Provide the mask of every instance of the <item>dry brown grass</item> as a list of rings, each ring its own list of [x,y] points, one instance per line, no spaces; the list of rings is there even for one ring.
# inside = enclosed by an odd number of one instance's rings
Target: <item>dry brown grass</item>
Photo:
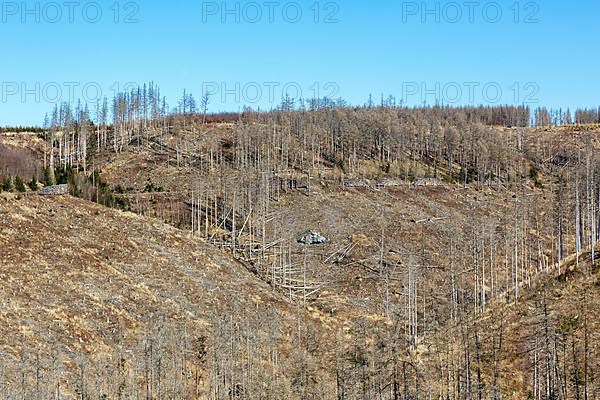
[[[308,279],[324,285],[318,297],[306,305],[289,302],[285,292],[274,290],[226,253],[159,221],[107,209],[74,198],[42,199],[35,196],[0,203],[0,241],[3,251],[0,261],[0,288],[3,300],[0,328],[4,349],[16,356],[22,347],[58,342],[60,346],[91,352],[110,352],[115,343],[133,343],[146,328],[149,316],[161,315],[174,322],[188,320],[201,331],[210,329],[211,321],[230,312],[251,315],[257,307],[273,308],[282,319],[281,354],[292,355],[293,332],[300,324],[314,325],[318,364],[333,377],[332,358],[357,344],[354,322],[361,317],[368,322],[370,335],[383,326],[391,331],[393,318],[383,317],[385,293],[379,266],[383,233],[383,260],[394,267],[389,289],[392,312],[402,326],[407,294],[407,266],[427,265],[433,268],[418,270],[419,296],[428,312],[419,312],[420,323],[428,335],[407,358],[435,374],[444,350],[460,365],[461,337],[466,327],[480,333],[483,378],[488,388],[494,381],[493,365],[498,364],[498,385],[507,398],[525,399],[531,387],[531,342],[541,333],[540,304],[547,303],[554,330],[573,320],[581,346],[581,314],[586,316],[591,332],[598,326],[598,274],[587,275],[567,264],[567,276],[537,276],[530,287],[522,286],[522,297],[518,304],[502,305],[502,291],[484,314],[474,317],[471,313],[458,322],[450,319],[450,275],[458,274],[467,300],[460,306],[473,307],[473,243],[494,233],[498,252],[503,251],[503,237],[524,214],[515,215],[515,204],[522,210],[535,206],[539,215],[552,215],[552,196],[549,189],[462,186],[414,187],[407,185],[383,190],[363,189],[342,190],[340,169],[332,169],[312,178],[310,196],[303,190],[284,193],[271,203],[270,213],[276,217],[267,232],[269,239],[285,239],[296,265],[306,264]],[[172,153],[133,147],[119,154],[100,154],[97,165],[110,185],[134,189],[132,199],[150,197],[145,205],[157,213],[169,202],[183,203],[195,189],[235,191],[238,175],[227,176],[223,185],[193,165],[177,164]],[[545,148],[574,147],[573,131],[564,130],[504,129],[511,135],[527,133],[527,144],[542,156]],[[165,146],[186,150],[200,139],[206,147],[230,138],[232,126],[210,126],[210,133],[187,132],[164,138]],[[295,241],[306,230],[316,230],[328,238],[326,245],[307,249]],[[384,176],[377,165],[366,162],[359,168],[372,179]],[[548,243],[553,227],[541,226],[539,232],[532,228],[531,235]],[[433,392],[444,393],[443,383],[433,373],[427,380]],[[504,333],[502,354],[494,359],[494,344],[501,326]],[[139,194],[148,182],[164,188],[165,194]],[[341,258],[325,263],[330,255],[349,244],[353,248]],[[594,344],[593,368],[598,368],[598,347]],[[504,283],[503,260],[499,260],[499,280]],[[552,249],[545,247],[542,254],[552,260]],[[368,336],[368,347],[375,347],[374,337]],[[427,166],[419,164],[416,169],[423,173]],[[537,266],[532,262],[525,266],[533,271]],[[473,342],[470,357],[475,358]]]
[[[281,332],[284,338],[294,330],[293,323],[299,317],[309,324],[324,318],[318,310],[300,313],[280,294],[258,279],[232,258],[177,229],[156,220],[114,210],[71,197],[43,198],[33,194],[22,198],[11,198],[0,202],[0,347],[9,358],[17,359],[23,351],[39,352],[47,357],[55,351],[64,353],[72,366],[78,354],[110,357],[117,345],[130,350],[139,345],[139,340],[152,329],[157,320],[176,326],[186,324],[190,334],[210,334],[213,321],[223,318],[244,319],[261,310],[272,310],[283,322]],[[282,352],[289,351],[287,339],[279,343]],[[319,331],[329,329],[327,324],[320,324]]]

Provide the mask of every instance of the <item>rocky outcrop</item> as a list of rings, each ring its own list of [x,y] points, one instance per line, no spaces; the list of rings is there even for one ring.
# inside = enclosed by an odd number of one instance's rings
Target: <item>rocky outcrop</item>
[[[68,186],[67,184],[64,184],[60,185],[48,186],[41,189],[37,192],[39,195],[46,196],[55,196],[64,195],[68,194]]]
[[[325,237],[320,234],[316,232],[310,231],[304,235],[299,239],[298,240],[299,243],[306,245],[315,245],[324,244],[327,240]]]
[[[368,181],[364,179],[354,178],[350,178],[352,179],[347,179],[343,181],[343,187],[346,188],[354,188],[365,187],[369,187],[370,185]]]

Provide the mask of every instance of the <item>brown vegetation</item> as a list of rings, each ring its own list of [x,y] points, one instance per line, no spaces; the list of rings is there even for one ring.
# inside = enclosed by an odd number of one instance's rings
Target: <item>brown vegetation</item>
[[[80,171],[81,177],[73,180],[75,194],[98,202],[101,186],[138,215],[116,213],[73,199],[57,200],[75,214],[60,215],[58,228],[81,223],[73,236],[50,225],[36,233],[48,244],[47,237],[82,238],[86,246],[61,238],[66,258],[45,263],[49,267],[81,258],[81,268],[126,266],[134,280],[151,275],[152,287],[123,286],[153,294],[147,298],[122,298],[119,309],[161,303],[160,307],[136,312],[130,320],[140,321],[147,315],[165,315],[163,324],[136,322],[138,336],[130,342],[131,354],[127,391],[156,398],[211,398],[464,399],[485,398],[592,399],[598,397],[598,353],[593,332],[599,321],[593,296],[598,292],[596,260],[600,218],[597,153],[599,132],[591,125],[574,129],[545,127],[548,116],[540,110],[540,128],[527,128],[528,110],[520,108],[449,109],[440,107],[416,109],[394,107],[283,109],[267,113],[244,112],[236,122],[208,123],[206,116],[186,111],[169,116],[156,103],[146,108],[134,93],[117,98],[113,125],[101,118],[93,126],[82,111],[59,113],[47,132],[53,146],[46,158]],[[175,309],[168,312],[159,308],[174,301],[186,315],[199,305],[210,311],[197,332],[211,361],[197,366],[176,350],[189,347]],[[48,200],[29,200],[7,206],[14,232],[3,235],[16,253],[28,248],[20,233]],[[188,376],[204,377],[180,392],[167,392],[183,381],[162,363],[182,366],[182,356]],[[113,251],[99,258],[86,250],[102,238],[114,238]],[[297,242],[308,231],[320,232],[327,239],[324,244],[308,245]],[[218,299],[202,285],[223,280],[226,297]],[[85,382],[89,390],[114,390],[114,385]],[[160,362],[147,347],[162,342]],[[36,247],[35,256],[47,257],[52,248]],[[109,217],[87,217],[82,210],[95,210]],[[272,308],[272,314],[252,308],[256,302]],[[69,381],[70,390],[83,390],[84,383]],[[19,391],[18,377],[12,375],[10,388]],[[91,283],[104,282],[105,276],[91,275]],[[66,370],[73,372],[79,364],[72,360]],[[200,280],[203,263],[211,265]],[[106,343],[114,355],[114,338]],[[92,314],[83,320],[105,320]],[[169,278],[176,268],[179,281]],[[87,309],[86,302],[71,314]],[[161,225],[159,219],[182,230]],[[30,346],[45,340],[38,336]]]

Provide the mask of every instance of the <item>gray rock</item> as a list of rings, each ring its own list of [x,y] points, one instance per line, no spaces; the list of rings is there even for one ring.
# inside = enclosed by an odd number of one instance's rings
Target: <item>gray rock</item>
[[[422,178],[424,179],[419,179],[412,183],[414,184],[411,185],[416,186],[438,186],[439,184],[438,180],[433,178]]]
[[[384,178],[379,180],[378,180],[375,185],[377,187],[397,187],[402,185],[403,181],[399,179],[388,178]]]
[[[298,238],[298,243],[304,244],[307,245],[318,245],[326,243],[327,239],[323,236],[316,232],[310,231],[307,233],[299,239]]]
[[[355,178],[351,178],[343,181],[343,184],[344,188],[350,188],[365,187],[369,187],[369,183],[368,181],[364,179]]]
[[[64,184],[60,185],[48,186],[41,189],[36,192],[40,195],[47,196],[53,196],[64,195],[68,194],[68,186],[67,184]]]

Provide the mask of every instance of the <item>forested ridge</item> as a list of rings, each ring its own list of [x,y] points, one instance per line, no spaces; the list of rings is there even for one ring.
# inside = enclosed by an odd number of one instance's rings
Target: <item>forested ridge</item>
[[[177,107],[170,109],[156,86],[151,84],[101,103],[94,109],[64,104],[49,113],[32,146],[17,145],[24,136],[2,138],[0,167],[4,178],[27,177],[26,200],[40,184],[69,183],[72,195],[163,221],[233,257],[258,282],[267,285],[287,307],[298,307],[297,316],[275,304],[278,316],[213,308],[208,330],[198,329],[205,353],[200,363],[174,351],[188,340],[175,334],[170,342],[163,332],[180,332],[180,325],[168,319],[157,326],[142,324],[138,342],[129,345],[135,355],[116,370],[121,378],[106,374],[104,383],[91,383],[86,349],[77,352],[80,361],[64,369],[80,372],[80,380],[70,383],[80,398],[126,398],[135,394],[149,398],[175,398],[424,399],[595,399],[600,396],[598,378],[598,240],[600,236],[600,192],[597,148],[600,132],[599,110],[552,110],[510,106],[453,108],[437,106],[412,108],[395,105],[393,99],[359,107],[328,99],[294,101],[285,98],[279,108],[264,113],[248,109],[238,114],[208,114],[211,99],[206,95],[198,102],[186,91]],[[20,359],[31,366],[26,376],[10,375],[2,384],[14,393],[35,393],[35,374],[50,372],[49,366],[36,367],[30,342]],[[328,241],[310,246],[297,240],[308,231],[318,231]],[[175,392],[177,370],[164,367],[163,360],[180,364],[187,383]],[[60,379],[46,379],[46,398],[55,398]],[[116,361],[113,355],[106,355],[107,366]]]

